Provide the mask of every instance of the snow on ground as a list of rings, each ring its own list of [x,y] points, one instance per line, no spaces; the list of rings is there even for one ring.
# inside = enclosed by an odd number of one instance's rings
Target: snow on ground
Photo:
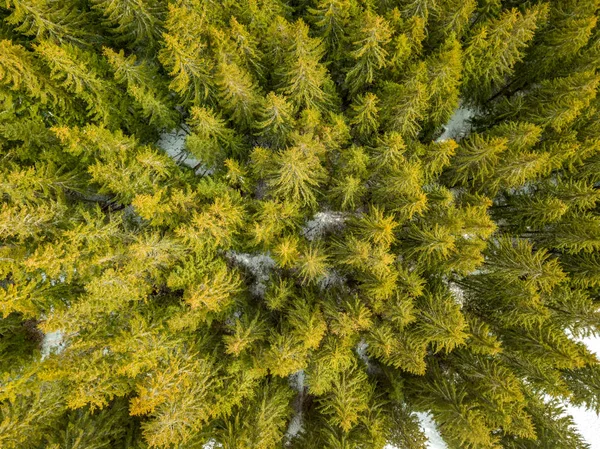
[[[592,411],[587,410],[583,407],[579,407],[567,406],[566,409],[567,413],[571,415],[579,432],[583,437],[586,442],[590,445],[590,449],[600,449],[600,417]]]
[[[448,449],[448,447],[442,438],[438,430],[437,425],[429,413],[416,413],[426,437],[428,438],[427,447],[429,449]],[[391,445],[388,445],[383,449],[398,449]]]
[[[463,289],[457,284],[454,282],[449,282],[448,284],[448,288],[450,291],[452,295],[457,302],[458,303],[462,305],[464,302],[464,297],[465,293]]]
[[[448,449],[447,445],[443,440],[439,432],[437,425],[429,413],[416,413],[420,421],[422,427],[425,434],[428,439],[427,447],[430,449]]]
[[[584,407],[578,407],[567,405],[567,412],[572,416],[579,431],[584,438],[589,444],[591,449],[600,449],[600,416],[593,411],[588,410]],[[600,358],[600,337],[590,337],[582,340],[588,347],[592,351]]]
[[[379,373],[381,370],[375,365],[370,363],[369,357],[367,353],[368,347],[368,343],[362,338],[357,345],[355,350],[359,358],[365,363],[366,367],[368,373]]]
[[[291,387],[298,392],[301,393],[304,391],[305,383],[305,374],[304,370],[300,370],[295,373],[291,375],[290,375],[288,380]]]
[[[201,161],[196,158],[187,151],[185,147],[185,142],[188,132],[186,128],[179,128],[168,132],[162,133],[156,145],[168,154],[176,163],[184,165],[191,168],[196,168],[196,174],[210,174],[211,170],[205,166],[201,165]]]
[[[356,351],[359,358],[367,365],[369,365],[369,361],[367,353],[368,343],[363,339],[361,339],[357,345],[356,347]]]
[[[302,406],[304,399],[305,378],[305,374],[304,370],[300,370],[289,377],[290,386],[295,389],[298,393],[294,402],[294,414],[291,419],[286,432],[287,439],[290,439],[294,437],[303,430],[303,425]]]
[[[228,256],[232,261],[248,270],[255,277],[255,282],[250,288],[251,293],[258,296],[264,296],[266,289],[267,283],[270,277],[271,271],[275,268],[276,264],[274,260],[269,255],[263,254],[258,254],[240,253],[233,251],[228,252]]]
[[[311,241],[320,237],[326,233],[334,230],[341,229],[344,225],[347,215],[341,212],[323,211],[315,214],[313,218],[307,222],[303,229],[303,233],[306,238]]]
[[[41,352],[42,360],[46,358],[52,353],[60,353],[64,348],[63,343],[63,339],[64,335],[62,331],[58,330],[58,331],[51,332],[44,334],[42,342]]]
[[[303,429],[302,418],[302,412],[296,412],[292,417],[289,423],[288,427],[286,431],[286,436],[289,440],[294,437],[300,433]]]
[[[330,269],[326,275],[318,281],[318,285],[321,290],[325,290],[336,285],[340,285],[345,282],[346,278],[335,269]]]
[[[167,153],[170,157],[176,161],[192,167],[196,165],[200,161],[188,159],[188,154],[185,148],[185,141],[188,133],[183,129],[179,128],[171,131],[162,133],[157,143],[158,146]]]
[[[436,139],[436,143],[450,139],[460,139],[468,135],[471,130],[470,120],[476,115],[476,110],[461,106],[454,112],[454,113],[450,120],[444,127],[444,131],[442,135]]]

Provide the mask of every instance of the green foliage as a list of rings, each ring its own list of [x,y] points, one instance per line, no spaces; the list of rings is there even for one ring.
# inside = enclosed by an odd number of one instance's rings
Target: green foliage
[[[93,29],[93,17],[86,13],[79,2],[73,1],[66,1],[59,4],[46,0],[8,0],[4,6],[9,14],[5,14],[7,23],[14,27],[17,32],[27,36],[31,36],[39,41],[47,39],[54,42],[62,43],[75,42],[80,44],[87,43],[96,37],[91,30]]]
[[[288,25],[289,29],[289,36],[284,49],[285,55],[280,68],[278,68],[280,83],[279,91],[288,97],[299,106],[322,108],[329,102],[328,93],[324,90],[328,81],[327,70],[319,62],[323,56],[322,40],[309,37],[309,27],[301,20],[293,24]]]
[[[158,56],[161,63],[168,71],[170,78],[169,88],[178,93],[187,101],[200,102],[209,98],[213,98],[215,94],[215,88],[211,78],[211,71],[215,63],[209,61],[206,49],[207,45],[204,26],[206,19],[198,7],[200,2],[182,2],[177,7],[173,4],[169,8],[165,22],[165,32],[163,36],[163,44]]]
[[[279,96],[272,92],[270,92],[263,101],[258,112],[258,117],[255,124],[258,135],[262,136],[277,146],[286,143],[293,128],[294,122],[293,109],[291,105],[286,101],[285,97]]]
[[[523,59],[523,52],[529,42],[533,37],[539,22],[542,22],[547,12],[546,3],[528,10],[522,13],[516,9],[506,10],[496,19],[486,21],[474,28],[465,52],[465,79],[463,85],[463,94],[466,99],[477,101],[486,100],[504,80],[506,76],[511,74],[516,63]]]
[[[432,127],[436,128],[447,122],[458,105],[459,101],[459,88],[462,72],[462,51],[459,42],[452,35],[440,48],[437,53],[427,60],[428,81],[429,93],[430,97],[429,102],[429,119],[432,123]]]
[[[348,432],[358,421],[360,414],[368,410],[368,402],[372,394],[368,382],[368,378],[365,372],[356,368],[342,373],[333,380],[331,392],[323,398],[319,405],[320,412],[327,416],[329,421],[332,426],[339,426],[343,431]]]
[[[9,40],[2,40],[0,43],[0,56],[1,66],[0,79],[3,85],[13,90],[25,89],[30,96],[38,100],[42,103],[46,103],[53,90],[48,91],[48,79],[40,76],[40,70],[39,65],[30,52],[20,45],[16,44]]]
[[[426,82],[426,67],[424,63],[420,63],[411,70],[405,82],[401,84],[390,82],[385,83],[380,94],[383,100],[381,105],[382,115],[382,119],[385,129],[389,131],[394,131],[412,139],[416,138],[421,130],[420,122],[425,118],[425,114],[427,107],[427,99],[429,95]]]
[[[355,36],[349,37],[353,41],[354,49],[349,56],[356,61],[346,75],[346,82],[351,92],[356,92],[360,90],[365,86],[371,85],[375,78],[375,73],[386,67],[388,53],[385,48],[390,41],[392,32],[388,24],[385,19],[372,13],[368,10],[364,16],[357,19],[361,25]]]
[[[425,449],[426,438],[416,411],[430,414],[450,449],[586,448],[561,402],[600,410],[599,360],[582,342],[600,334],[600,188],[600,133],[598,0],[221,0],[7,0],[0,8],[0,447],[12,449],[286,448]]]
[[[109,25],[117,40],[126,43],[130,48],[134,49],[140,45],[144,45],[148,50],[155,49],[162,31],[162,23],[166,10],[165,5],[162,1],[154,0],[147,2],[142,2],[138,0],[93,0],[93,7],[100,11],[105,18],[107,25]]]
[[[157,71],[147,63],[138,62],[135,54],[125,58],[123,51],[117,53],[109,48],[104,48],[104,54],[107,58],[115,73],[115,78],[118,82],[126,85],[128,94],[132,96],[145,117],[149,119],[150,124],[158,127],[170,129],[174,127],[177,122],[177,115],[173,112],[173,107],[168,98],[168,93],[166,88],[158,79]]]
[[[272,160],[269,163],[273,165],[267,170],[267,184],[275,197],[285,199],[303,206],[316,206],[317,202],[315,191],[317,187],[323,180],[326,173],[322,166],[314,149],[295,146],[280,152],[272,156]]]

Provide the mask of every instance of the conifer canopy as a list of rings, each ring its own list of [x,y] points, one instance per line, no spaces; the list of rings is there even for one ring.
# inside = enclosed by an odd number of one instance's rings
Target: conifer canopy
[[[425,449],[427,441],[417,413],[430,413],[449,449],[587,449],[565,409],[566,402],[600,412],[600,361],[581,341],[600,334],[600,0],[4,0],[0,12],[0,449],[286,449]]]

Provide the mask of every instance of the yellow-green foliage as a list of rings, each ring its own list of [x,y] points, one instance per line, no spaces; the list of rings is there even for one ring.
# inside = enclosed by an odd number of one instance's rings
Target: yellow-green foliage
[[[384,449],[425,449],[427,440],[415,412],[430,412],[450,449],[585,449],[562,405],[565,400],[600,411],[600,363],[579,339],[600,334],[600,132],[598,0],[4,0],[0,9],[0,449],[283,449]]]

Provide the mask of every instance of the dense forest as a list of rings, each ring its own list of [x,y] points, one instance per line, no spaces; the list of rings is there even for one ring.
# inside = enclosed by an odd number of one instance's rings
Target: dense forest
[[[144,449],[148,448],[299,449],[423,449],[428,444],[416,412],[429,413],[450,449],[587,449],[565,410],[565,402],[600,411],[600,362],[581,340],[600,333],[600,32],[598,0],[3,0],[0,8],[0,448],[4,449]],[[185,134],[185,154],[174,158],[156,143],[173,129]]]

